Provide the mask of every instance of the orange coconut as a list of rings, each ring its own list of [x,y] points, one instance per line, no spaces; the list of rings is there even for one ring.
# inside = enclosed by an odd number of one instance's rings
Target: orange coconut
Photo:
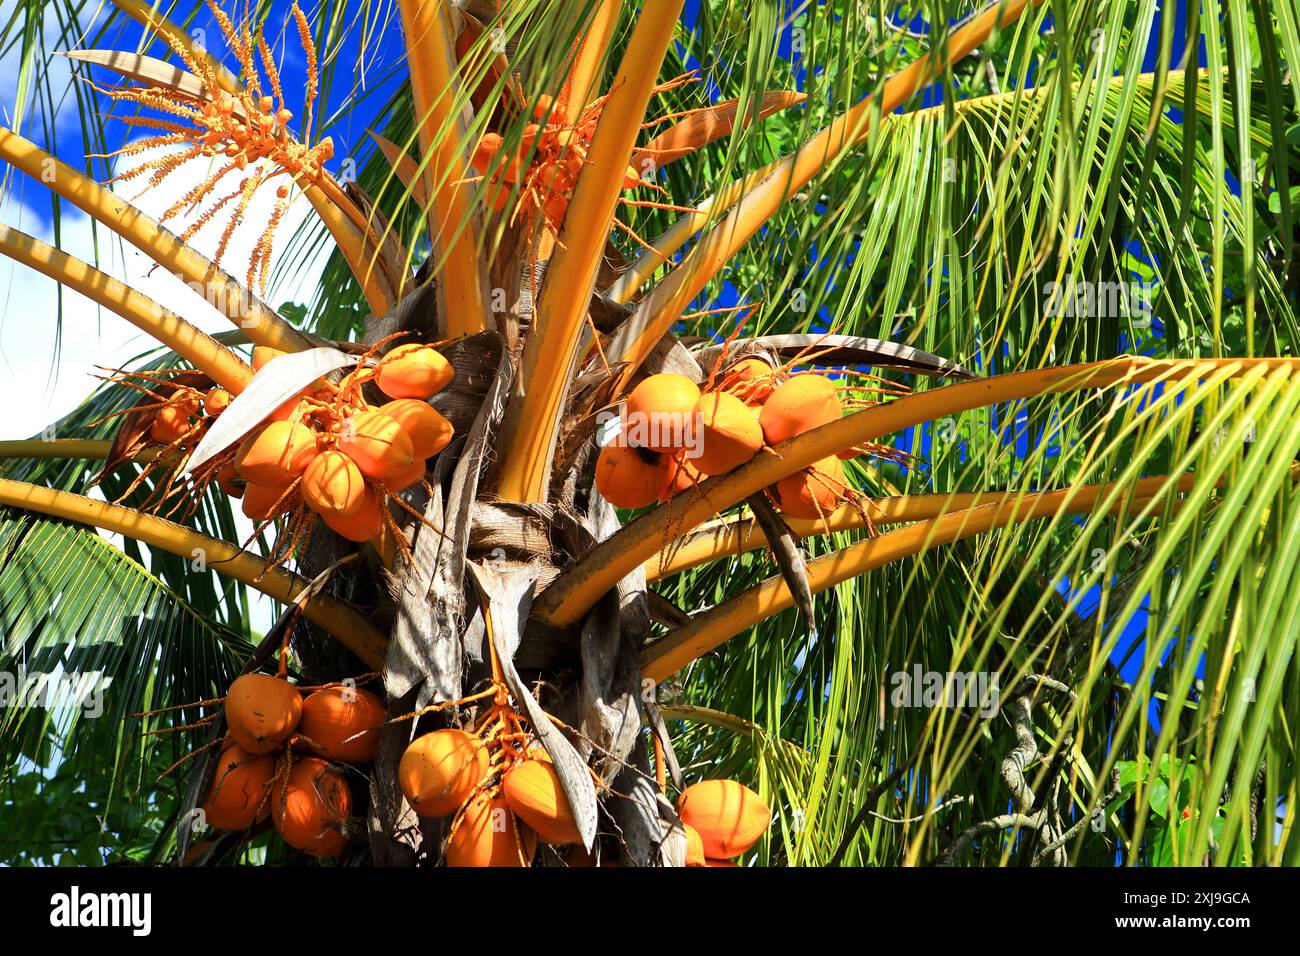
[[[677,810],[683,822],[696,830],[701,839],[705,856],[711,860],[729,860],[749,850],[765,832],[771,821],[771,812],[760,796],[734,780],[706,780],[688,787],[678,798]]]
[[[203,399],[203,406],[208,415],[213,416],[220,415],[229,405],[232,400],[231,393],[222,387],[214,387],[207,392]]]
[[[414,486],[425,478],[427,471],[426,460],[417,458],[407,470],[389,478],[383,481],[384,490],[389,494],[397,494]]]
[[[595,472],[595,483],[602,496],[616,507],[628,509],[643,507],[653,503],[666,495],[673,481],[676,467],[671,456],[622,444],[609,444],[602,449],[597,460]]]
[[[502,796],[491,797],[485,792],[480,792],[471,798],[447,842],[446,851],[446,863],[452,867],[524,867],[530,864],[536,849],[536,835],[520,825]]]
[[[284,351],[270,347],[264,346],[255,346],[252,353],[251,364],[254,371],[259,371],[269,362],[275,358],[286,354]]]
[[[804,374],[793,377],[776,388],[764,403],[759,419],[767,442],[773,445],[840,418],[843,410],[837,389],[831,380],[817,374]]]
[[[193,399],[186,395],[174,397],[158,409],[151,424],[150,433],[152,439],[157,442],[170,445],[184,437],[191,428],[190,416],[197,412],[197,405]]]
[[[692,427],[694,410],[701,397],[698,386],[686,376],[668,373],[647,376],[626,398],[626,415],[630,428],[648,433],[644,446],[655,451],[672,451],[682,447],[686,436],[685,430]]]
[[[697,470],[707,475],[723,474],[752,459],[763,445],[764,433],[750,408],[734,395],[722,392],[703,395],[694,409],[701,424],[698,455],[687,459]]]
[[[264,485],[259,483],[247,481],[242,496],[242,510],[245,516],[255,521],[266,521],[291,509],[295,502],[296,494],[289,494],[289,485]]]
[[[398,421],[412,442],[415,460],[421,461],[439,453],[448,445],[454,435],[454,429],[450,421],[424,401],[413,399],[401,399],[386,403],[381,408],[382,412]]]
[[[365,477],[375,480],[385,479],[407,471],[415,460],[414,446],[411,439],[398,421],[379,409],[369,409],[356,415],[342,426],[337,448],[353,460]]]
[[[241,830],[253,825],[260,811],[269,808],[269,796],[275,772],[275,757],[270,754],[253,755],[234,744],[229,744],[221,752],[210,788],[200,808],[208,825],[219,829]]]
[[[236,679],[229,689],[225,701],[225,715],[231,736],[241,749],[252,754],[267,753],[279,747],[296,729],[302,713],[302,698],[297,688],[280,678],[261,674],[245,674]]]
[[[454,371],[444,356],[432,347],[418,344],[408,344],[393,349],[382,358],[375,375],[375,383],[388,397],[396,399],[419,399],[426,400],[450,383],[454,376]]]
[[[321,514],[322,519],[329,528],[344,538],[358,543],[370,541],[379,536],[384,529],[383,506],[373,489],[367,486],[360,506],[356,512],[347,516],[325,513]]]
[[[363,475],[351,458],[338,450],[328,450],[316,456],[304,472],[300,489],[300,493],[309,506],[318,513],[344,518],[354,515],[362,508],[365,495],[365,483]]]
[[[429,817],[442,817],[453,813],[466,801],[489,771],[489,754],[481,739],[464,731],[453,729],[442,729],[423,735],[408,746],[399,764],[398,782],[408,801],[418,814]]]
[[[380,742],[379,729],[388,717],[382,700],[371,692],[351,686],[325,687],[311,694],[304,700],[297,732],[309,741],[308,746],[313,752],[328,759],[357,764],[373,761]]]
[[[672,476],[667,496],[671,497],[690,490],[708,477],[696,468],[692,459],[685,458],[683,453],[679,453],[671,459],[670,469]]]
[[[765,360],[755,357],[748,357],[740,360],[725,370],[721,378],[720,386],[722,390],[735,395],[747,405],[758,406],[762,405],[775,389],[777,382],[775,369]]]
[[[297,760],[290,771],[287,783],[277,786],[272,798],[273,819],[276,830],[289,845],[310,855],[320,857],[336,857],[347,847],[347,840],[339,828],[351,811],[351,795],[343,775],[324,760],[312,757]]]
[[[230,497],[236,499],[242,498],[244,491],[244,484],[232,462],[219,468],[214,476],[219,487]]]
[[[845,486],[845,477],[842,463],[837,456],[829,456],[800,471],[781,479],[775,487],[776,498],[782,512],[792,517],[813,520],[818,520],[830,514],[839,505]]]
[[[503,792],[508,807],[545,842],[554,845],[577,844],[582,843],[569,801],[563,790],[559,777],[551,762],[538,760],[522,760],[508,771],[503,780]]]
[[[685,865],[689,867],[702,867],[707,865],[702,838],[699,832],[693,827],[688,824],[683,823],[687,846],[685,860]]]
[[[316,434],[303,424],[277,420],[264,426],[242,445],[235,459],[239,472],[248,481],[268,485],[286,485],[302,474],[317,453]]]

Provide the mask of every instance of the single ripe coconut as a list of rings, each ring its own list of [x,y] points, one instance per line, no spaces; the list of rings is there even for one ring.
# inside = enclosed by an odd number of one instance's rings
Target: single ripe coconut
[[[364,476],[373,480],[383,480],[408,470],[415,459],[414,445],[400,423],[379,409],[371,409],[357,414],[342,426],[337,448],[354,461]]]
[[[671,483],[667,493],[668,497],[673,497],[693,488],[707,477],[696,468],[693,460],[685,457],[683,453],[672,457],[670,469],[672,473]]]
[[[408,746],[399,764],[398,782],[408,801],[418,814],[428,817],[442,817],[454,813],[470,796],[489,771],[489,756],[486,746],[480,738],[461,730],[443,729],[422,735]]]
[[[645,378],[627,397],[625,412],[630,432],[646,436],[643,446],[653,451],[670,452],[680,449],[686,444],[687,432],[695,426],[693,414],[700,399],[700,391],[697,385],[685,376],[669,373],[660,373]]]
[[[595,471],[595,484],[602,496],[614,506],[627,509],[644,507],[666,496],[672,484],[676,468],[672,456],[623,444],[611,444],[603,447],[597,459]]]
[[[238,499],[243,497],[245,488],[244,482],[239,476],[233,462],[219,468],[215,475],[215,480],[222,491],[232,498]]]
[[[770,823],[771,815],[769,808],[759,795],[734,780],[705,780],[689,787],[679,796],[676,809],[683,822],[696,830],[702,842],[705,857],[711,860],[730,860],[749,850],[765,832]]]
[[[418,459],[412,463],[409,469],[395,476],[388,478],[383,481],[384,490],[389,494],[397,494],[406,490],[423,481],[427,473],[427,467],[424,459]]]
[[[378,696],[366,690],[350,686],[331,686],[312,693],[303,701],[301,718],[297,732],[313,752],[327,759],[354,764],[366,763],[374,759],[380,740],[380,730],[387,717],[386,707]]]
[[[452,867],[525,867],[530,865],[536,850],[536,835],[520,824],[502,796],[489,796],[487,792],[480,792],[471,798],[447,842],[446,851],[446,863]]]
[[[242,510],[245,516],[255,521],[266,521],[291,509],[297,496],[289,492],[289,485],[266,485],[247,481],[242,496]]]
[[[449,384],[454,376],[454,371],[444,356],[432,347],[418,344],[408,344],[393,349],[382,358],[376,372],[375,383],[389,398],[426,400]]]
[[[207,825],[223,830],[243,830],[253,825],[260,812],[269,811],[269,798],[275,771],[275,757],[270,754],[253,755],[234,744],[228,744],[221,752],[209,791],[200,807]]]
[[[321,515],[328,514],[342,518],[350,517],[362,508],[366,490],[364,478],[359,468],[346,454],[336,450],[328,450],[316,456],[304,472],[300,489],[303,498],[312,509]]]
[[[551,762],[526,759],[518,763],[505,774],[503,781],[503,792],[508,807],[545,842],[554,845],[578,844],[582,843],[569,801],[563,790],[559,777]]]
[[[276,749],[291,735],[298,725],[302,711],[302,699],[298,689],[281,678],[260,674],[245,674],[236,679],[229,688],[225,702],[225,715],[231,736],[241,749],[252,754],[264,754]]]
[[[720,389],[734,395],[750,406],[760,406],[765,402],[777,385],[776,371],[768,362],[760,358],[751,356],[740,360],[725,370],[720,381]]]
[[[829,456],[800,471],[781,479],[775,486],[775,495],[781,511],[791,517],[820,521],[837,508],[846,485],[842,462],[837,456]]]
[[[381,405],[382,412],[398,421],[412,442],[415,460],[422,461],[439,453],[448,445],[454,434],[452,423],[425,401],[414,399],[400,399]]]
[[[701,423],[701,431],[698,456],[686,458],[697,470],[707,475],[723,474],[751,460],[763,445],[764,433],[750,408],[734,395],[722,391],[703,395],[694,410]]]
[[[323,760],[316,758],[302,758],[293,765],[286,783],[277,786],[272,799],[274,827],[287,844],[312,856],[323,857],[336,857],[347,847],[347,840],[339,828],[351,812],[351,795],[344,776]]]
[[[272,347],[262,346],[255,346],[252,353],[251,365],[254,371],[259,371],[269,362],[275,358],[287,354],[283,351]]]
[[[383,506],[372,488],[366,486],[360,506],[355,513],[346,516],[328,513],[321,513],[322,519],[331,530],[348,540],[359,543],[370,541],[380,536],[384,528]]]
[[[248,481],[266,485],[286,485],[302,474],[317,454],[316,434],[303,424],[284,421],[275,421],[263,427],[246,441],[237,455],[236,461],[239,472]]]
[[[231,393],[225,389],[218,386],[207,391],[203,399],[203,408],[209,416],[218,416],[227,408],[232,400]]]
[[[773,445],[838,419],[842,416],[843,410],[837,389],[830,379],[814,374],[803,374],[791,378],[776,388],[763,405],[759,419],[766,441]]]
[[[697,830],[688,824],[683,823],[687,846],[685,860],[685,865],[689,867],[702,867],[707,865],[702,838]]]
[[[197,405],[187,396],[174,397],[157,410],[150,428],[150,437],[156,442],[169,445],[185,437],[191,429],[190,417],[197,411]]]

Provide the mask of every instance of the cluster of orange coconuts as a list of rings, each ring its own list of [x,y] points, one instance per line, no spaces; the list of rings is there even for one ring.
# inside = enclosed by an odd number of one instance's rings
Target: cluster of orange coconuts
[[[420,736],[409,745],[399,765],[399,785],[413,809],[422,816],[437,818],[454,816],[445,852],[449,867],[525,867],[531,865],[539,841],[557,847],[570,847],[565,859],[572,865],[594,865],[594,858],[584,850],[573,812],[550,758],[541,746],[533,743],[521,757],[501,759],[503,752],[473,733],[458,729],[441,729]],[[688,839],[687,866],[723,865],[752,848],[770,824],[770,810],[757,794],[733,780],[708,780],[684,790],[677,805]]]
[[[434,818],[453,816],[445,853],[449,867],[519,867],[531,865],[539,840],[558,847],[583,843],[568,800],[546,749],[536,743],[520,754],[515,746],[503,746],[461,729],[441,729],[419,736],[408,746],[398,766],[399,785],[413,809],[422,816]]]
[[[655,437],[640,447],[627,440],[611,442],[602,448],[596,463],[595,483],[604,498],[617,507],[631,509],[670,499],[706,477],[724,474],[748,462],[766,445],[774,445],[842,417],[844,409],[835,383],[823,375],[809,371],[785,377],[763,358],[744,357],[725,370],[712,388],[703,391],[687,377],[671,373],[652,374],[640,382],[625,399],[626,420],[690,423],[699,432],[692,436],[679,426],[650,431]],[[822,460],[778,482],[767,491],[781,511],[795,518],[822,519],[844,499],[847,486],[841,460],[856,456],[852,449]]]
[[[392,349],[374,366],[361,365],[336,385],[321,379],[279,407],[241,443],[232,460],[217,471],[216,480],[229,496],[242,499],[243,514],[256,521],[266,521],[305,505],[335,532],[357,543],[376,539],[384,529],[384,500],[425,479],[427,460],[444,449],[453,436],[453,425],[426,401],[453,380],[453,369],[433,346],[410,344]],[[371,380],[390,401],[375,407],[363,398],[361,386]],[[263,346],[254,349],[253,366],[258,371],[281,353]]]
[[[228,406],[233,397],[230,392],[218,385],[203,392],[187,388],[177,388],[154,413],[150,426],[150,436],[153,441],[168,446],[179,444],[190,438],[203,419],[216,418]]]
[[[222,830],[245,830],[270,816],[275,830],[288,845],[315,857],[339,856],[348,842],[339,828],[351,811],[352,799],[348,781],[339,764],[358,765],[372,761],[379,745],[379,729],[387,718],[383,701],[375,694],[347,683],[327,685],[307,692],[279,676],[249,673],[234,680],[225,699],[225,716],[228,729],[209,790],[200,808],[208,825]]]

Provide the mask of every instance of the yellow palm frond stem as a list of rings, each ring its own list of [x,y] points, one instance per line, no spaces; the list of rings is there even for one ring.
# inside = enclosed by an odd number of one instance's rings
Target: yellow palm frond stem
[[[627,304],[660,266],[676,252],[684,246],[696,232],[705,227],[713,216],[729,208],[763,181],[780,166],[780,161],[774,161],[729,184],[695,207],[694,211],[682,215],[669,229],[650,244],[653,248],[643,252],[605,293],[605,297],[619,304]]]
[[[1064,502],[1068,496],[1106,494],[1119,487],[1118,483],[1101,483],[1043,492],[988,491],[972,493],[930,494],[865,500],[862,513],[850,506],[842,506],[827,516],[824,522],[801,519],[787,519],[786,523],[797,536],[802,538],[865,528],[867,519],[874,525],[897,524],[936,518],[948,513],[1016,500],[1029,503],[1045,500]],[[762,530],[753,518],[730,518],[702,528],[678,546],[666,548],[644,565],[648,581],[652,582],[715,560],[748,551],[766,548],[768,544]],[[1155,476],[1132,482],[1131,495],[1134,502],[1142,503],[1163,490],[1170,479],[1166,476]],[[1184,475],[1172,484],[1179,493],[1190,490],[1196,482],[1195,475]],[[1112,510],[1130,507],[1130,502],[1117,502]]]
[[[0,223],[0,253],[41,272],[68,288],[115,312],[204,372],[214,381],[234,393],[240,392],[253,375],[251,367],[232,351],[156,302],[86,263],[20,231]]]
[[[620,0],[600,0],[583,35],[574,65],[566,84],[565,111],[570,123],[576,123],[585,108],[598,93],[600,73],[618,21],[621,4]]]
[[[1217,371],[1228,377],[1237,377],[1252,369],[1281,367],[1300,373],[1300,359],[1260,359],[1154,360],[1141,357],[1125,357],[1100,362],[1021,372],[939,387],[867,408],[775,446],[776,455],[762,454],[726,475],[715,477],[645,514],[593,548],[547,587],[534,606],[534,616],[552,626],[566,627],[576,622],[620,579],[650,559],[668,542],[685,534],[727,507],[830,455],[921,424],[984,406],[1075,390],[1203,377]]]
[[[372,312],[377,315],[387,314],[397,304],[399,288],[404,284],[400,277],[390,278],[385,273],[377,239],[364,224],[359,226],[354,220],[354,214],[360,213],[341,190],[335,191],[313,183],[304,183],[304,194],[343,256],[350,270],[357,280]]]
[[[399,0],[405,38],[414,108],[419,126],[419,141],[425,161],[425,190],[433,201],[427,206],[429,233],[440,267],[438,281],[439,308],[447,337],[459,337],[479,332],[493,325],[488,311],[487,276],[483,260],[478,254],[480,229],[477,214],[470,204],[472,191],[459,184],[467,178],[468,163],[462,147],[466,131],[456,108],[455,64],[450,6],[445,0]]]
[[[985,505],[922,521],[814,559],[806,565],[808,584],[814,594],[893,562],[1003,526],[1062,515],[1090,512],[1113,485],[1098,485],[1043,494],[1016,496],[1002,503]],[[794,596],[782,577],[777,576],[700,615],[688,624],[674,630],[642,653],[643,676],[659,682],[735,635],[794,605]],[[1175,487],[1168,479],[1159,479],[1167,492]],[[1137,503],[1148,506],[1155,497]]]
[[[0,478],[0,505],[60,518],[129,537],[149,545],[189,559],[201,558],[210,570],[243,583],[285,604],[293,601],[310,582],[282,570],[265,571],[265,560],[228,542],[212,538],[165,519],[79,495]],[[306,617],[334,636],[372,668],[382,668],[386,653],[386,638],[357,610],[323,592],[310,599],[303,610]]]
[[[105,440],[79,439],[29,439],[21,440],[0,441],[0,459],[6,460],[21,459],[35,460],[66,459],[102,460],[108,456],[112,442]]]
[[[718,274],[733,255],[779,209],[782,204],[870,130],[873,117],[890,113],[924,86],[941,75],[945,64],[961,59],[985,41],[994,29],[1016,20],[1032,0],[999,0],[952,33],[945,48],[926,54],[889,78],[879,97],[867,97],[839,117],[780,163],[701,239],[694,249],[642,302],[605,351],[626,364],[619,381],[625,383],[690,302]]]
[[[243,330],[254,343],[286,351],[300,351],[318,344],[312,337],[293,328],[243,285],[156,221],[123,199],[12,131],[0,127],[0,158],[43,184],[118,235],[186,283]]]
[[[585,164],[578,179],[540,295],[533,332],[529,336],[501,432],[503,463],[496,490],[505,499],[523,502],[544,502],[561,415],[581,344],[584,321],[619,196],[624,187],[628,163],[668,44],[672,38],[684,0],[657,0],[642,10],[597,124]]]
[[[188,49],[192,55],[207,61],[212,67],[219,83],[226,92],[235,93],[240,89],[239,80],[207,51],[196,45],[188,32],[162,14],[154,2],[147,0],[113,0],[114,5],[165,40],[174,49],[180,47]]]

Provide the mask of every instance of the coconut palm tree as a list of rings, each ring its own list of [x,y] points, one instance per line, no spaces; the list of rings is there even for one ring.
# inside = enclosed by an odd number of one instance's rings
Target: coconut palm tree
[[[771,827],[740,861],[762,865],[1296,863],[1297,567],[1300,365],[1294,355],[1300,275],[1295,236],[1300,20],[1292,4],[1204,3],[1176,16],[1152,0],[921,4],[538,0],[260,4],[230,18],[214,5],[123,0],[96,21],[83,3],[18,0],[4,36],[18,95],[0,158],[38,185],[206,296],[234,327],[214,336],[54,244],[0,225],[0,251],[142,329],[159,342],[37,438],[0,443],[0,673],[103,675],[102,714],[10,696],[0,737],[13,862],[289,860],[271,825],[205,831],[202,813],[226,730],[219,701],[239,673],[279,673],[306,687],[354,681],[381,696],[388,714],[372,762],[340,766],[350,792],[344,858],[381,865],[440,862],[466,816],[420,817],[399,788],[399,761],[414,737],[440,727],[493,727],[502,761],[544,750],[584,853],[546,847],[529,861],[682,865],[691,851],[672,795],[699,779],[739,780],[771,807]],[[354,543],[285,492],[251,534],[235,518],[249,436],[306,389],[383,401],[370,381],[400,347],[432,342],[455,376],[431,401],[456,434],[406,491],[377,484],[383,525]],[[707,395],[825,382],[845,413],[772,430],[744,462],[645,490],[675,458],[642,448],[604,480],[610,412],[659,375],[680,375]],[[44,81],[57,55],[74,58],[85,163],[55,157],[65,94]],[[154,428],[164,407],[218,390],[225,409],[188,405],[174,436]],[[171,185],[178,202],[154,219],[126,198]],[[257,591],[284,611],[263,633],[249,610]],[[298,279],[317,252],[329,258],[308,289]],[[250,261],[233,261],[231,239],[252,233]]]

